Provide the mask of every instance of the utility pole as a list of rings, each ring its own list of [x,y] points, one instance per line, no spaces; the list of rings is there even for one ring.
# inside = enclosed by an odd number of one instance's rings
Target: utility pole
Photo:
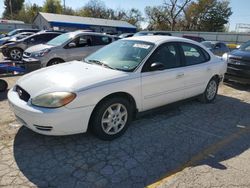
[[[11,15],[11,19],[13,20],[13,13],[12,8],[12,4],[11,0],[9,0],[9,3]]]
[[[66,9],[65,0],[64,1],[64,14]]]

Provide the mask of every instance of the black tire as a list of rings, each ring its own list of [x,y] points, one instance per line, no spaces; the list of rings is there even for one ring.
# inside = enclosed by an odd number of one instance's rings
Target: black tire
[[[16,61],[20,61],[22,58],[23,54],[23,50],[19,48],[13,48],[9,50],[8,56],[9,56],[11,60]],[[15,54],[17,55],[14,55]]]
[[[199,98],[200,101],[204,103],[212,103],[215,99],[217,95],[218,90],[219,82],[217,78],[213,77],[208,83],[208,84],[204,92]],[[211,90],[211,94],[210,92]],[[213,96],[212,94],[213,92]]]
[[[127,99],[120,97],[116,97],[114,98],[110,98],[105,100],[99,104],[98,105],[95,109],[91,117],[90,126],[91,131],[99,138],[103,140],[112,140],[119,137],[124,134],[128,127],[132,119],[133,108],[130,106],[132,106]],[[113,125],[109,125],[108,123],[102,123],[102,120],[108,112],[108,108],[114,105],[114,109],[116,104],[120,104],[123,105],[121,109],[125,107],[126,109],[125,114],[127,111],[127,116],[125,125],[120,124],[120,131],[116,133],[109,134],[104,131],[106,125],[108,128],[108,126],[112,127],[110,130],[112,133],[112,129],[115,133],[115,128],[113,127],[111,126],[115,126],[119,127],[119,123],[115,121],[118,125],[114,125],[114,122],[113,123],[114,118],[105,118],[107,119],[111,119],[112,122],[109,122]],[[122,118],[119,119],[122,120]]]
[[[4,80],[0,79],[0,92],[2,92],[6,91],[8,87],[8,83]]]
[[[48,62],[46,66],[50,66],[62,63],[65,62],[61,59],[57,58],[58,59],[53,59]]]

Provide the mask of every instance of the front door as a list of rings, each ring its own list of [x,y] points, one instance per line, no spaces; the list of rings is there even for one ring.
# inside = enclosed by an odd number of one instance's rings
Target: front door
[[[184,81],[185,76],[182,67],[181,58],[179,50],[176,44],[172,43],[167,43],[158,47],[144,65],[142,69],[141,78],[142,102],[143,106],[143,110],[146,110],[160,106],[173,102],[180,100],[184,98]],[[154,71],[150,71],[152,63],[157,63],[157,62],[165,65],[165,68],[162,70]]]

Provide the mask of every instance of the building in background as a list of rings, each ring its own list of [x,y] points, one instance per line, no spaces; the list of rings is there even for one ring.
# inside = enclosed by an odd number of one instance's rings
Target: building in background
[[[15,29],[31,29],[33,26],[30,24],[25,24],[23,21],[13,20],[0,19],[0,33],[6,33]]]
[[[112,34],[131,33],[137,32],[136,31],[136,27],[124,21],[114,20],[96,18],[86,17],[74,16],[58,14],[47,13],[39,12],[35,18],[33,24],[37,26],[40,29],[61,29],[70,31],[82,29],[85,30],[91,30],[96,32],[100,32]]]

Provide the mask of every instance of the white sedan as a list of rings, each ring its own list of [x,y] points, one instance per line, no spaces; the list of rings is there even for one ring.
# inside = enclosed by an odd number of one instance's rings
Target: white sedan
[[[140,112],[195,96],[199,96],[203,102],[210,103],[216,98],[218,86],[226,71],[226,63],[214,56],[211,52],[207,50],[200,44],[190,40],[181,38],[164,36],[140,36],[119,40],[101,49],[90,55],[82,61],[74,61],[45,68],[26,75],[19,79],[16,84],[8,93],[9,102],[18,120],[24,125],[36,132],[47,135],[66,135],[86,132],[89,129],[100,138],[106,140],[111,140],[118,137],[124,133],[136,113]]]

